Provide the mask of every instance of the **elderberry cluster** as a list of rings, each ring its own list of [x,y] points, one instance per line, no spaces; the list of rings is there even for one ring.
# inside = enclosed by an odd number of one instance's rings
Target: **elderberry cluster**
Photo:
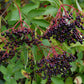
[[[28,66],[31,71],[28,75],[29,75],[29,78],[30,76],[32,80],[35,80],[34,75],[36,74],[40,75],[41,78],[43,78],[43,80],[47,78],[48,79],[46,84],[51,84],[51,77],[56,76],[60,74],[62,77],[66,77],[66,74],[71,74],[71,70],[69,69],[73,66],[70,65],[70,63],[76,60],[76,57],[71,54],[67,53],[68,52],[63,52],[63,54],[61,54],[53,55],[53,56],[48,58],[44,57],[42,57],[42,59],[36,62],[36,65],[34,62],[33,58],[29,57],[28,59],[28,63],[27,68]]]
[[[21,29],[14,29],[11,31],[6,31],[5,33],[1,33],[1,35],[5,37],[7,41],[6,43],[5,41],[5,45],[3,47],[4,51],[0,51],[0,61],[1,61],[9,57],[10,55],[11,57],[15,56],[16,51],[17,52],[16,48],[17,50],[17,46],[18,48],[19,46],[24,44],[25,43],[29,46],[33,47],[31,46],[33,45],[37,45],[41,43],[41,41],[39,39],[35,38],[35,32],[30,30],[31,29],[25,28],[23,30]]]
[[[82,44],[84,37],[84,35],[83,37],[81,32],[79,32],[78,28],[82,28],[80,29],[84,30],[84,25],[83,27],[84,22],[82,20],[83,18],[84,17],[79,15],[75,17],[75,21],[72,15],[72,13],[70,13],[70,15],[69,13],[67,17],[67,15],[63,15],[62,17],[58,18],[55,20],[53,20],[53,24],[49,29],[42,37],[42,38],[46,39],[50,39],[50,37],[54,37],[52,38],[54,39],[60,42],[60,43],[67,42],[68,46],[69,45],[72,43],[76,43],[77,41],[81,43]]]
[[[52,76],[58,76],[56,75],[61,74],[62,78],[63,77],[68,73],[70,73],[70,69],[72,66],[71,67],[70,62],[75,61],[76,57],[71,54],[67,56],[67,53],[65,52],[63,52],[63,54],[54,55],[53,57],[48,58],[48,59],[44,57],[41,61],[37,63],[37,65],[39,68],[40,69],[36,70],[36,73],[42,74],[41,76],[42,76],[44,80],[48,75],[48,78],[50,81]],[[43,76],[42,72],[43,73],[45,74]],[[49,84],[50,84],[50,83],[49,82]]]

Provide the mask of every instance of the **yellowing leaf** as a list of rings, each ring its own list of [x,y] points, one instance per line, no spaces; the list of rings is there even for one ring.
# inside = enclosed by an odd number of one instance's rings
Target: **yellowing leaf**
[[[27,78],[29,78],[29,74],[24,70],[21,70],[22,75],[26,77]]]

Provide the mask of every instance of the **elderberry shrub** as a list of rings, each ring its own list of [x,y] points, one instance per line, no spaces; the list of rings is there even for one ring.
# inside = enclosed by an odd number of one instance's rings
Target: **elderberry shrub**
[[[82,20],[84,17],[80,15],[79,15],[75,17],[75,21],[73,18],[72,13],[71,13],[69,14],[67,15],[69,16],[65,15],[64,15],[61,17],[53,20],[53,23],[51,27],[50,25],[50,27],[47,31],[42,37],[44,39],[50,39],[50,37],[54,37],[52,38],[54,39],[60,42],[60,43],[67,42],[68,45],[70,46],[71,43],[76,43],[77,41],[81,43],[82,44],[84,37],[83,37],[81,32],[79,32],[78,28],[82,28],[80,29],[84,30],[84,25],[83,27],[84,23]]]
[[[72,43],[76,43],[77,41],[81,43],[82,45],[83,37],[81,32],[79,32],[78,28],[82,28],[80,29],[84,30],[84,26],[83,28],[84,23],[82,19],[84,18],[84,17],[79,15],[78,13],[74,19],[72,13],[69,14],[67,11],[67,14],[63,15],[61,14],[63,13],[60,13],[60,17],[55,18],[54,20],[53,18],[53,22],[49,29],[45,32],[43,36],[41,36],[37,35],[37,37],[36,39],[35,32],[36,31],[31,31],[33,30],[27,28],[21,27],[21,29],[17,28],[16,29],[12,28],[12,30],[7,30],[6,32],[2,33],[1,32],[1,36],[5,38],[6,40],[2,50],[0,50],[0,62],[1,62],[7,58],[15,56],[15,53],[18,53],[17,48],[25,43],[29,46],[32,47],[32,45],[35,45],[39,47],[38,45],[42,43],[40,39],[41,37],[44,39],[41,39],[41,40],[45,39],[50,39],[50,37],[54,37],[52,38],[54,39],[60,42],[60,43],[67,42],[68,46],[69,45]],[[35,80],[34,75],[36,75],[36,73],[42,77],[44,79],[48,77],[48,79],[47,84],[51,84],[51,77],[54,76],[58,76],[56,75],[61,74],[62,77],[65,77],[68,73],[70,74],[71,73],[70,68],[73,67],[69,64],[74,61],[75,61],[76,57],[71,54],[68,54],[68,56],[66,52],[63,52],[63,54],[58,54],[53,50],[56,50],[52,48],[52,50],[54,54],[57,54],[51,57],[47,58],[43,56],[43,58],[37,62],[36,63],[35,65],[33,58],[31,57],[33,56],[30,56],[31,58],[32,59],[28,58],[28,66],[26,67],[29,67],[31,71],[29,75],[30,75],[31,79],[31,80]],[[51,43],[52,43],[51,39],[50,42]],[[41,46],[43,45],[44,47],[43,43]],[[49,46],[44,46],[47,47]],[[61,7],[63,7],[62,5]],[[50,46],[52,47],[52,45]]]

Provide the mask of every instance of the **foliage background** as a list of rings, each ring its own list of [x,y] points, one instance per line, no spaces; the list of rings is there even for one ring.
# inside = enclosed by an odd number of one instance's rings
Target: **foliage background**
[[[16,0],[15,2],[17,3],[21,11],[22,17],[22,18],[29,26],[40,34],[43,33],[37,28],[40,27],[44,32],[49,25],[52,18],[55,17],[61,3],[66,4],[68,4],[74,6],[74,7],[80,9],[78,10],[84,11],[84,0],[27,0]],[[20,50],[22,50],[22,52],[20,58],[17,59],[17,56],[19,56],[16,52],[16,54],[11,60],[9,59],[5,61],[3,61],[0,65],[0,84],[31,84],[31,80],[28,80],[24,74],[22,73],[25,72],[31,72],[27,66],[28,58],[28,56],[30,52],[26,47],[26,45],[25,44],[20,47]],[[73,73],[72,75],[65,79],[60,77],[61,76],[53,77],[52,78],[52,84],[73,84],[76,79],[80,82],[82,81],[82,84],[84,84],[84,42],[82,46],[78,41],[76,44],[71,44],[71,45],[69,48],[64,42],[63,45],[61,48],[66,51],[76,55],[78,57],[76,61],[71,64],[72,66],[71,70]],[[16,6],[12,0],[0,0],[0,33],[5,30],[12,27],[19,19],[19,15],[18,10]],[[36,81],[33,81],[33,84],[45,84],[47,79],[43,80],[38,75],[36,78]],[[34,47],[33,45],[32,52],[35,57],[35,60],[39,60],[41,56],[41,53],[38,59],[37,54],[38,53],[36,53],[38,49],[35,45]],[[48,41],[44,39],[43,44],[48,45],[49,45]],[[59,43],[53,40],[53,44],[59,45]],[[43,49],[44,55],[46,55],[45,49],[44,51]],[[2,13],[6,10],[6,12],[4,14]],[[66,7],[67,10],[70,10],[68,9],[70,8]],[[0,45],[0,49],[2,46],[3,45]],[[82,30],[83,34],[84,34],[84,33]],[[24,26],[26,27],[25,24]],[[2,15],[3,14],[3,17]]]

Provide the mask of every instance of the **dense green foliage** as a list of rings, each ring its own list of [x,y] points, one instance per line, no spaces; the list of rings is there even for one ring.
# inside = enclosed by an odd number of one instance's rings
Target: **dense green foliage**
[[[37,39],[37,35],[43,35],[43,34],[47,29],[50,25],[53,18],[55,18],[59,8],[61,4],[67,4],[71,5],[75,8],[79,9],[81,11],[81,15],[82,14],[84,10],[83,7],[84,2],[83,0],[79,0],[79,2],[76,0],[39,0],[29,0],[29,2],[28,3],[20,4],[22,3],[21,0],[17,0],[14,2],[13,2],[10,0],[8,0],[10,1],[5,3],[8,4],[9,8],[8,6],[7,10],[5,6],[6,12],[6,14],[0,16],[0,50],[0,51],[5,49],[2,47],[5,45],[2,39],[3,37],[2,35],[1,37],[1,33],[13,27],[21,18],[22,17],[22,20],[26,22],[28,25],[28,26],[24,23],[23,22],[23,26],[27,28],[29,26],[32,31],[33,29],[36,33],[35,32],[35,36]],[[39,47],[33,44],[30,47],[29,43],[27,46],[27,43],[22,43],[17,49],[18,52],[15,52],[14,56],[12,58],[11,56],[7,59],[4,60],[0,62],[0,84],[50,84],[48,83],[47,83],[48,77],[44,78],[46,79],[41,78],[41,75],[36,73],[35,71],[33,79],[32,76],[30,78],[30,73],[32,73],[33,69],[32,67],[33,65],[34,64],[34,71],[39,68],[35,65],[35,64],[41,60],[43,56],[46,58],[50,50],[49,47],[51,46],[51,42],[47,39],[43,39],[41,38],[40,40],[44,46],[39,46]],[[69,47],[66,42],[62,43],[53,39],[54,38],[50,38],[51,41],[53,46],[59,46],[60,50],[61,48],[62,50],[72,54],[72,55],[76,56],[77,59],[73,62],[70,63],[72,66],[70,70],[71,70],[71,74],[67,74],[65,77],[61,77],[61,75],[60,74],[56,76],[52,76],[51,79],[51,84],[74,84],[74,83],[78,84],[77,81],[77,80],[83,84],[84,84],[84,40],[82,45],[78,42],[75,43],[77,44],[71,43]],[[16,4],[19,6],[21,14],[21,17],[19,15],[18,9],[16,5]],[[69,7],[65,6],[66,10],[70,11],[71,10]],[[56,49],[56,53],[57,51],[59,55],[60,54],[59,49]],[[79,31],[81,31],[84,35],[84,30],[79,29]],[[22,23],[20,23],[14,28],[16,28]],[[29,38],[32,39],[33,39],[30,34]],[[23,37],[21,38],[20,39],[22,40],[24,36],[22,33]],[[50,56],[52,57],[52,53]],[[72,17],[75,18],[75,17],[76,16]],[[29,61],[32,60],[32,62]],[[84,18],[83,21],[84,23]],[[0,58],[1,60],[1,55]],[[24,1],[26,0],[22,0]],[[10,40],[9,38],[8,40]],[[47,49],[46,47],[47,45]],[[53,49],[52,47],[51,49]],[[34,63],[32,63],[33,61]],[[83,25],[84,27],[84,24]]]

